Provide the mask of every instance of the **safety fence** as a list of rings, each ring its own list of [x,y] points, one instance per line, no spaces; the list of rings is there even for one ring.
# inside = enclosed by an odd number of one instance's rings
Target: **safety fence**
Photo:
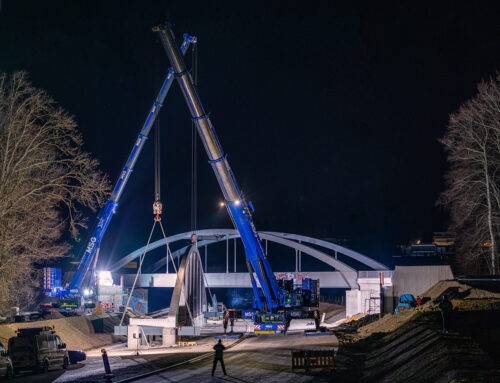
[[[333,371],[334,367],[334,350],[291,350],[292,362],[292,370],[299,369],[304,369],[307,371],[312,368],[320,368],[324,369],[327,368]]]

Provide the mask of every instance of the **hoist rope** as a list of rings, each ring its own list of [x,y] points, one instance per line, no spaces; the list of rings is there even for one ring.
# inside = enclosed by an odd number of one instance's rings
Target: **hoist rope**
[[[161,181],[160,172],[160,130],[160,117],[158,114],[155,121],[155,201],[160,201],[160,179]]]
[[[196,126],[194,121],[192,121],[191,140],[191,231],[194,233],[197,229],[197,131]],[[191,65],[192,76],[195,87],[198,85],[198,63],[197,44],[193,44],[192,47],[192,67]]]
[[[140,274],[145,257],[149,247],[156,223],[159,222],[160,226],[166,245],[168,253],[170,257],[176,274],[178,275],[178,270],[175,264],[168,240],[161,221],[154,220],[153,226],[149,236],[147,244],[143,253],[141,256],[139,266],[131,289],[129,293],[126,306],[121,318],[120,322],[120,326],[122,326],[123,321],[130,303],[131,298],[136,285],[138,279],[138,275]],[[194,322],[190,307],[189,306],[189,301],[186,296],[181,286],[181,293],[186,304],[189,316],[194,327]]]
[[[155,226],[157,221],[155,220],[153,224],[153,226],[149,236],[148,241],[143,254],[141,256],[139,265],[133,284],[128,296],[127,303],[126,305],[120,321],[120,326],[122,326],[123,321],[127,311],[127,309],[129,306],[130,300],[131,298],[137,282],[138,276],[140,273],[145,256],[146,253],[150,243]]]
[[[194,233],[197,229],[197,144],[198,140],[197,135],[197,129],[194,121],[192,121],[191,140],[191,231]],[[192,45],[192,58],[191,69],[192,77],[195,87],[198,85],[198,55],[197,44]],[[209,291],[210,298],[212,301],[212,305],[214,305],[213,297],[205,275],[206,269],[203,273],[205,284]]]

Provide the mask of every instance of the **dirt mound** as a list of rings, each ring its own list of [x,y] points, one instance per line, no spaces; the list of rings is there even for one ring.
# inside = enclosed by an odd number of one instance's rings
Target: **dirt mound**
[[[449,293],[451,299],[455,298],[464,299],[500,299],[500,293],[490,291],[471,286],[467,284],[456,281],[441,281],[425,292],[422,296],[431,300],[436,300],[446,293]]]
[[[352,337],[354,341],[355,340],[365,338],[375,333],[383,333],[390,332],[395,330],[407,322],[415,315],[415,311],[411,310],[407,310],[398,314],[386,314],[380,319],[358,328],[356,335]]]
[[[355,382],[434,382],[467,381],[496,382],[496,372],[499,366],[497,361],[488,354],[475,340],[468,336],[464,336],[455,331],[447,335],[442,334],[438,313],[432,312],[418,314],[394,331],[387,333],[376,333],[355,343],[342,345],[336,356],[336,365],[338,373],[336,381]],[[483,314],[476,311],[475,321],[480,320]]]
[[[88,350],[110,344],[116,342],[119,338],[110,333],[96,333],[91,318],[84,316],[75,316],[73,317],[54,319],[32,322],[4,324],[0,325],[0,339],[6,347],[10,337],[16,336],[15,331],[20,328],[48,326],[54,326],[57,333],[66,344],[68,349],[79,350]],[[109,317],[109,315],[103,315],[102,317]]]
[[[497,372],[500,368],[500,352],[498,346],[500,335],[497,324],[500,316],[500,296],[498,292],[479,288],[456,281],[443,281],[438,283],[422,295],[424,305],[395,314],[385,314],[383,318],[368,323],[369,316],[347,324],[350,328],[338,335],[341,346],[335,359],[339,373],[337,381],[356,382],[428,382],[470,381],[497,382]],[[453,305],[453,310],[449,315],[450,334],[442,334],[442,319],[438,306],[443,294],[447,294]]]
[[[500,293],[471,286],[467,284],[456,281],[441,281],[427,291],[423,295],[423,301],[425,302],[422,306],[417,308],[417,311],[433,311],[438,310],[438,303],[445,293],[451,301],[455,310],[465,311],[476,310],[500,310]]]
[[[423,305],[414,309],[404,311],[397,314],[385,314],[381,319],[365,324],[357,325],[352,329],[357,330],[355,334],[348,336],[344,342],[353,342],[367,337],[375,333],[385,333],[394,331],[411,320],[416,315],[423,312],[434,311],[438,311],[439,300],[445,293],[451,300],[454,310],[459,311],[473,311],[500,310],[500,293],[479,289],[457,281],[440,281],[422,295],[424,303]]]

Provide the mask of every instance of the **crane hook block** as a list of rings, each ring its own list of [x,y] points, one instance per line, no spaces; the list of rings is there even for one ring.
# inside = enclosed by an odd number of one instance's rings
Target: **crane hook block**
[[[156,217],[155,216],[155,220],[160,220],[160,217],[159,217],[162,213],[162,203],[159,201],[155,201],[153,204],[153,212]]]

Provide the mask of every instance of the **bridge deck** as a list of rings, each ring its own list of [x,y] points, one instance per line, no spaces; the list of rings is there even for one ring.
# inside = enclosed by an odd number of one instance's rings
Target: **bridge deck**
[[[358,288],[357,281],[357,272],[340,272],[332,271],[330,272],[304,272],[296,273],[276,272],[275,274],[278,279],[283,279],[288,274],[293,274],[300,278],[305,278],[320,279],[320,288]],[[212,288],[252,288],[249,273],[205,273],[208,286]],[[136,287],[174,287],[176,279],[176,274],[156,273],[154,274],[140,274],[137,281]],[[124,287],[131,287],[136,274],[123,274],[124,280]]]

